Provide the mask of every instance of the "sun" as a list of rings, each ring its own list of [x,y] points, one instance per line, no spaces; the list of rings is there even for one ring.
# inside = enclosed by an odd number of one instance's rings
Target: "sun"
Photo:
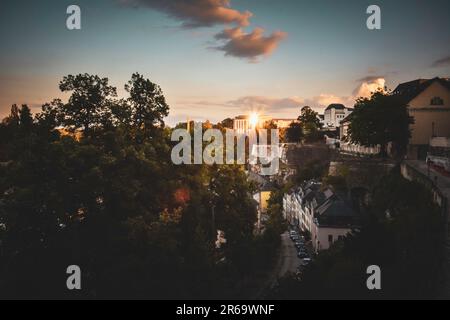
[[[254,129],[258,126],[259,120],[259,115],[256,113],[251,113],[249,118],[249,122],[252,129]]]

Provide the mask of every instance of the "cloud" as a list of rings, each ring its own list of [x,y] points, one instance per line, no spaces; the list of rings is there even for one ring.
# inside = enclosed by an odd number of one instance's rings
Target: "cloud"
[[[293,110],[300,109],[305,100],[299,97],[281,98],[275,98],[260,96],[246,96],[235,100],[229,101],[225,103],[231,107],[245,111],[273,112],[280,112]]]
[[[246,33],[239,27],[235,28],[229,28],[216,35],[216,39],[224,42],[223,44],[213,48],[222,51],[224,51],[226,56],[230,56],[247,59],[251,62],[258,62],[259,57],[269,56],[278,46],[281,41],[287,37],[287,33],[279,31],[275,32],[268,36],[264,36],[265,29],[261,28],[257,28],[250,33]]]
[[[319,95],[308,99],[306,99],[305,104],[313,108],[313,109],[320,110],[320,112],[322,112],[324,108],[328,107],[331,104],[342,104],[348,106],[349,106],[353,105],[355,101],[353,97],[351,96],[337,96],[333,94],[329,94],[323,93]]]
[[[368,76],[361,78],[355,81],[358,82],[362,83],[367,82],[375,82],[379,79],[385,79],[385,76],[378,75],[378,76],[376,75],[374,76]]]
[[[360,79],[359,82],[363,82],[354,90],[353,95],[355,99],[361,97],[366,98],[370,97],[373,93],[380,89],[384,90],[386,85],[386,81],[385,78],[381,77],[365,77],[367,78]]]
[[[435,61],[432,65],[432,67],[443,67],[450,66],[450,56],[443,58]]]
[[[216,35],[216,40],[221,42],[211,48],[213,49],[225,52],[225,55],[239,58],[243,58],[253,63],[258,62],[260,57],[269,56],[278,46],[281,41],[288,35],[284,32],[278,31],[268,36],[264,36],[264,28],[257,28],[249,33],[245,33],[242,28],[250,25],[250,20],[254,15],[249,11],[241,11],[231,8],[231,0],[115,0],[119,3],[125,6],[136,7],[146,7],[164,13],[170,17],[180,20],[184,28],[212,27],[218,25],[224,25],[228,26],[225,30]]]
[[[248,11],[242,12],[231,8],[230,0],[118,0],[123,5],[138,7],[144,6],[164,13],[171,17],[181,20],[184,27],[192,28],[201,27],[210,27],[215,25],[234,24],[244,27],[250,25],[250,18],[254,15]]]
[[[263,113],[267,113],[271,115],[280,116],[296,117],[303,106],[309,106],[317,112],[322,113],[324,109],[331,104],[336,103],[345,104],[343,105],[351,106],[356,102],[353,96],[346,96],[342,97],[331,94],[324,94],[326,93],[310,98],[304,98],[296,96],[285,98],[277,98],[262,96],[248,96],[233,100],[226,103],[231,109],[238,110],[245,113],[246,112],[255,111]]]

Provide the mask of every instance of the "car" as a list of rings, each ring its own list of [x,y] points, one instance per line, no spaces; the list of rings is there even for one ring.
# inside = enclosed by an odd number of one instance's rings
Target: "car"
[[[303,259],[305,259],[310,258],[308,254],[309,253],[303,252],[299,252],[298,254],[298,258]]]
[[[295,245],[297,249],[305,248],[303,247],[305,246],[304,243],[300,242],[295,242]]]
[[[304,258],[301,263],[302,266],[308,266],[312,261],[312,259],[310,258]]]

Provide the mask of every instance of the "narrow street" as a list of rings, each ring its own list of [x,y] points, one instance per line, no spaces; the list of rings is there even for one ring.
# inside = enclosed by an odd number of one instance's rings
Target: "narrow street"
[[[300,265],[300,260],[297,256],[297,251],[292,241],[289,236],[288,232],[281,235],[281,243],[280,250],[278,254],[278,258],[276,263],[272,271],[268,276],[265,285],[263,285],[261,289],[254,297],[254,299],[264,299],[265,295],[278,284],[278,280],[283,277],[290,273],[294,274],[297,270]]]
[[[290,238],[288,232],[286,232],[281,236],[282,240],[280,251],[277,263],[274,269],[270,278],[270,283],[269,287],[272,288],[276,286],[279,279],[285,276],[290,273],[295,273],[300,265],[300,260],[297,256],[297,251],[294,244]]]

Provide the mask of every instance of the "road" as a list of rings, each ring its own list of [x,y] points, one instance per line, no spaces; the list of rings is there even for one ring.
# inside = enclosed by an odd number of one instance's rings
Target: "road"
[[[285,276],[289,273],[295,273],[300,265],[300,260],[297,256],[297,251],[294,244],[290,238],[288,232],[281,235],[281,241],[282,241],[277,261],[273,269],[270,274],[269,274],[265,283],[257,294],[255,294],[254,299],[264,299],[267,293],[277,285],[279,279]]]
[[[290,273],[296,274],[295,273],[300,265],[300,260],[297,256],[297,251],[294,244],[290,238],[288,232],[285,232],[281,237],[281,244],[279,256],[277,263],[272,273],[270,280],[270,289],[276,286],[279,279],[285,276]]]

